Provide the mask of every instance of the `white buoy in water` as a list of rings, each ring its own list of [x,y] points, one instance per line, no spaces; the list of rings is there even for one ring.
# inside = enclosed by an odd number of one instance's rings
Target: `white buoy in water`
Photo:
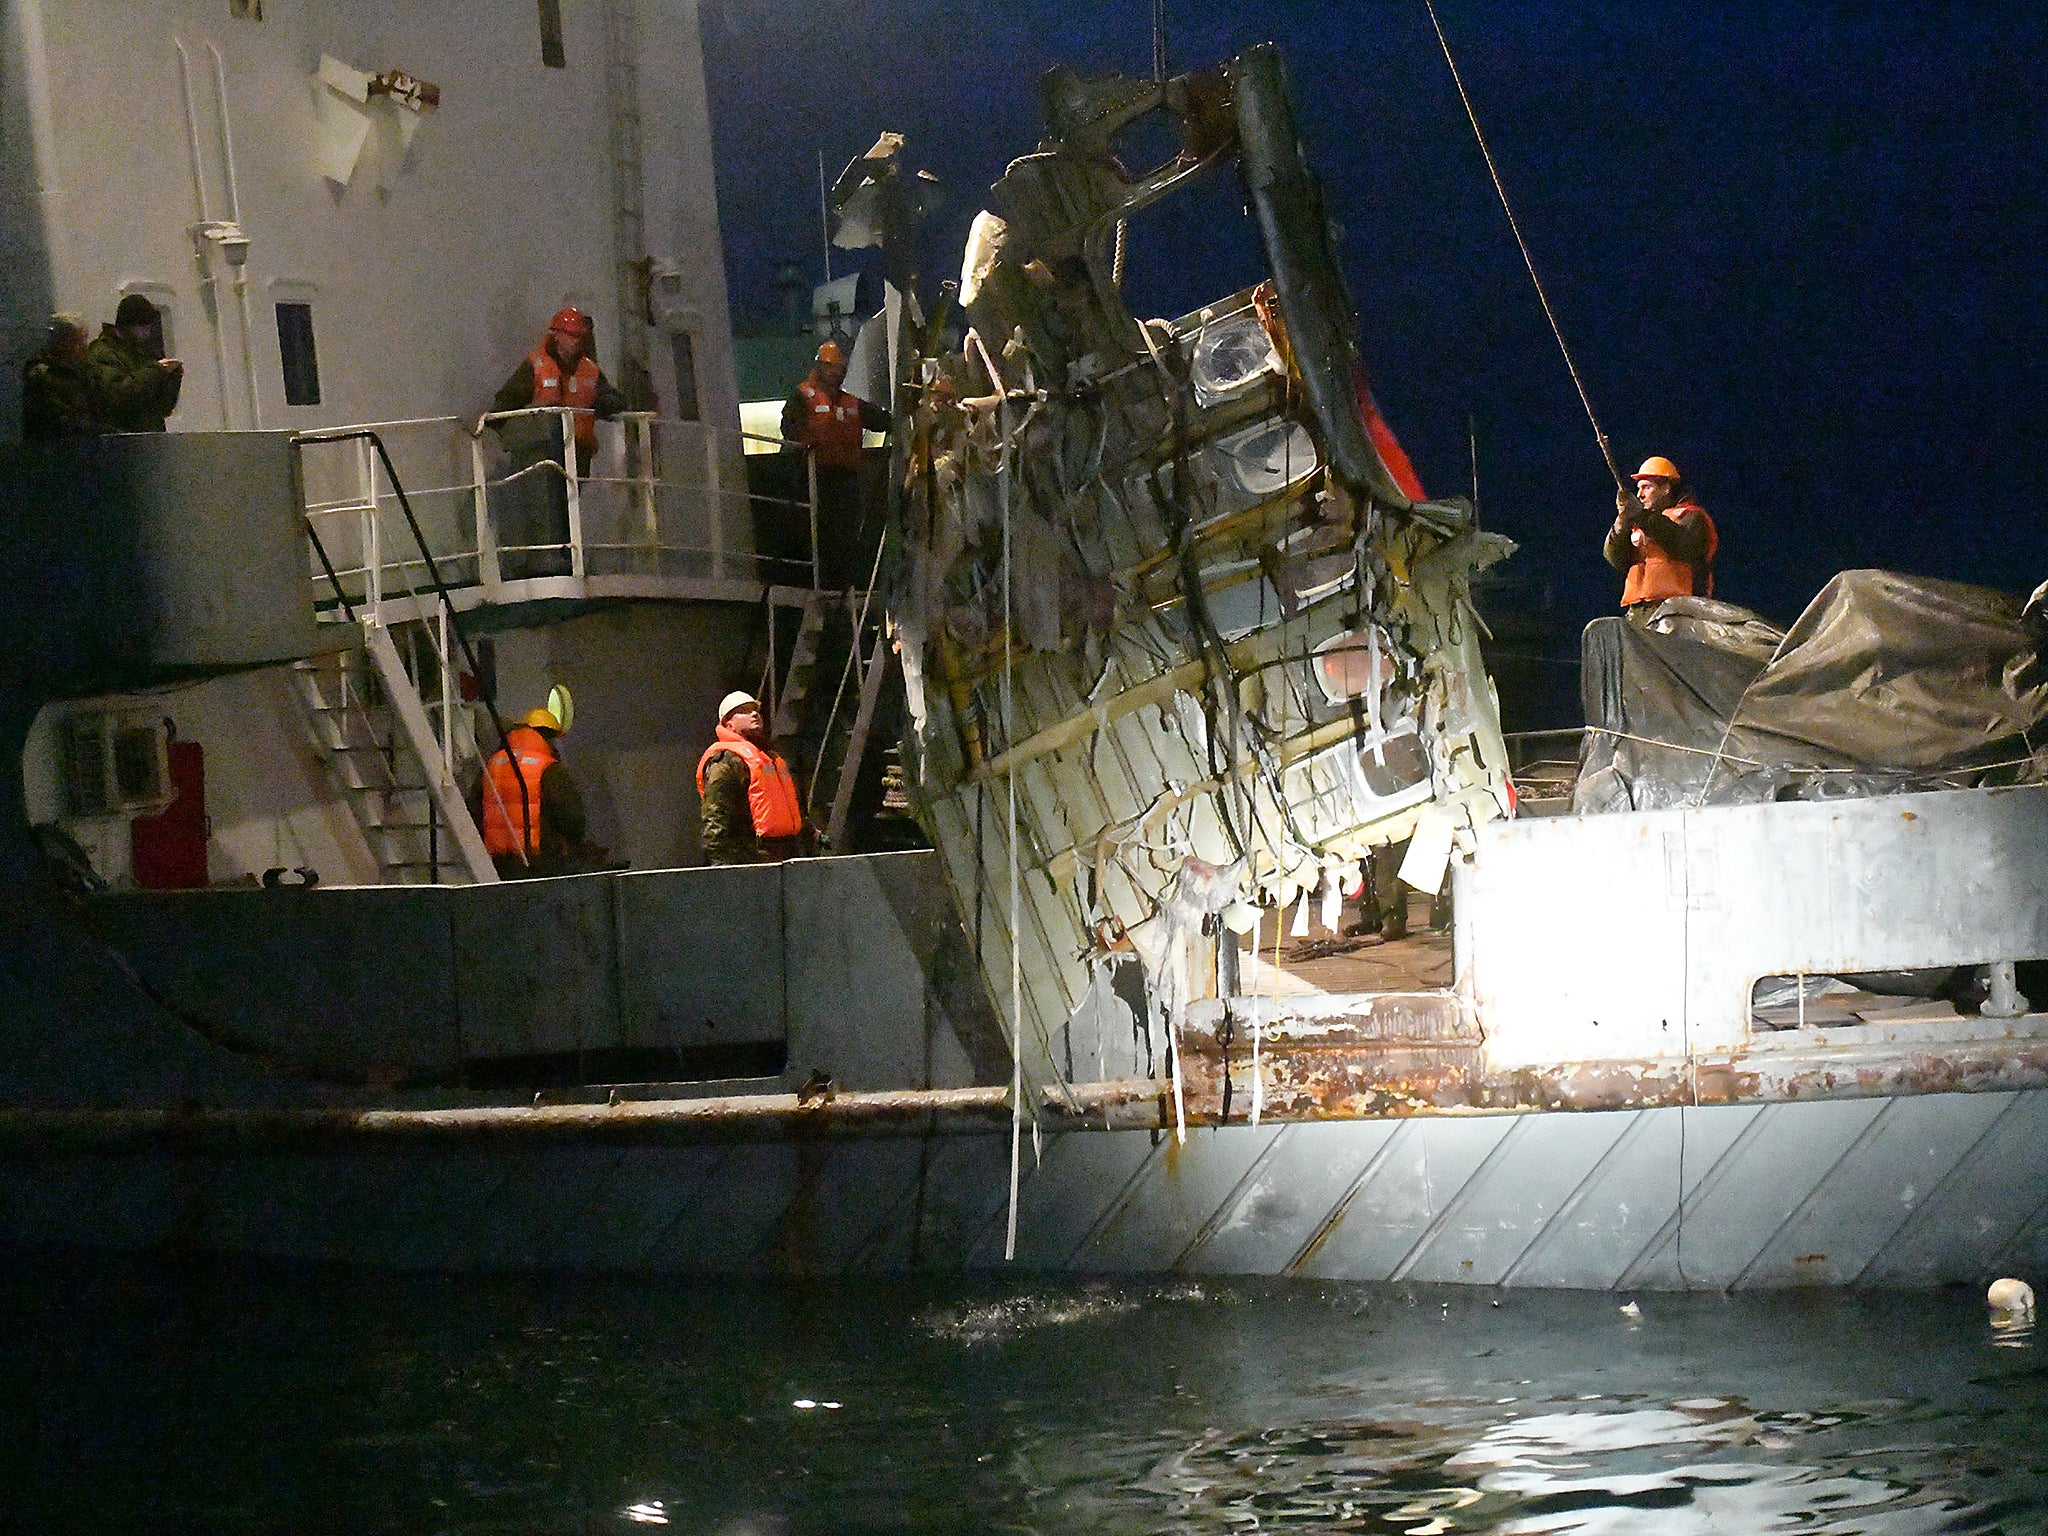
[[[2031,1315],[2035,1309],[2035,1300],[2032,1288],[2026,1282],[2006,1276],[1993,1282],[1987,1291],[1987,1303],[1992,1310],[2001,1313]]]

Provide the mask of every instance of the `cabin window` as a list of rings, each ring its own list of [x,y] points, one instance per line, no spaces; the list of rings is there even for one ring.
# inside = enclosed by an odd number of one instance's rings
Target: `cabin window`
[[[260,21],[264,18],[263,0],[229,0],[229,11],[232,18]]]
[[[542,62],[546,67],[559,69],[565,67],[560,0],[539,0],[539,14]]]
[[[275,306],[286,403],[293,406],[317,406],[321,400],[311,303],[303,302],[280,302]]]

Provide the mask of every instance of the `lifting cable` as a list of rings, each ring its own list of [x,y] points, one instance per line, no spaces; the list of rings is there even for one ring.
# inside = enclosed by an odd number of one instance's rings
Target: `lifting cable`
[[[1604,458],[1618,488],[1627,489],[1627,484],[1619,469],[1569,348],[1510,204],[1505,188],[1431,0],[1423,1],[1498,196],[1550,327],[1556,340]]]
[[[1021,1006],[1022,993],[1020,924],[1021,900],[1018,836],[1017,782],[1021,764],[1005,774],[1007,793],[1007,855],[1009,894],[1010,1000],[1010,1037],[1012,1054],[1010,1150],[1004,1260],[1012,1263],[1016,1254],[1024,1084]],[[1015,439],[1011,425],[1009,387],[976,331],[968,333],[999,398],[1000,453],[996,465],[1002,525],[1003,668],[999,702],[1006,752],[1014,744],[1014,632],[1012,480]],[[1034,1113],[1032,1129],[1035,1149],[1039,1133]],[[984,811],[977,807],[977,836]],[[977,904],[981,870],[977,861]]]

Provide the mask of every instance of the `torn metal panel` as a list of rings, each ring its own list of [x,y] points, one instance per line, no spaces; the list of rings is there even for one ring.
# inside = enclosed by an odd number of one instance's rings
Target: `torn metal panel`
[[[1147,966],[1149,1051],[1170,1062],[1185,1003],[1216,992],[1217,925],[1225,910],[1288,902],[1349,872],[1370,848],[1407,837],[1427,809],[1447,836],[1507,812],[1506,756],[1477,648],[1468,581],[1513,546],[1474,529],[1463,502],[1426,502],[1373,411],[1317,185],[1302,158],[1278,55],[1260,48],[1209,72],[1157,83],[1056,71],[1044,81],[1049,136],[1001,177],[970,234],[957,295],[970,327],[956,351],[936,346],[937,325],[916,323],[900,380],[895,519],[901,553],[892,599],[914,714],[915,798],[953,881],[1000,1013],[1011,998],[1009,815],[1015,775],[1023,1054],[1036,1070],[1065,1076],[1067,1047],[1106,1011],[1088,1004],[1103,960],[1136,954]],[[1270,280],[1178,319],[1139,319],[1126,308],[1116,254],[1122,223],[1138,208],[1234,163],[1254,211]],[[1164,163],[1133,175],[1115,157],[1118,134],[1145,116],[1163,117],[1177,148]],[[1126,1044],[1082,1041],[1075,1068],[1128,1053]],[[874,179],[865,161],[841,187]]]

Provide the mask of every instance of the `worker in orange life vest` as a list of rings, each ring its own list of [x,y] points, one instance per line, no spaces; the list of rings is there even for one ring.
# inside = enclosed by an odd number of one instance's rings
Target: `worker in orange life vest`
[[[602,852],[585,846],[586,818],[581,796],[553,744],[562,732],[561,721],[547,708],[536,708],[506,734],[506,745],[485,762],[478,807],[485,846],[503,880],[571,873],[602,861]]]
[[[847,362],[841,346],[828,340],[818,348],[814,368],[786,401],[780,422],[784,441],[805,451],[817,465],[820,577],[827,590],[866,585],[875,548],[869,532],[879,535],[879,520],[868,530],[862,491],[863,432],[888,430],[889,411],[843,390]]]
[[[1631,618],[1646,619],[1664,599],[1681,596],[1712,596],[1712,566],[1718,551],[1718,533],[1710,516],[1686,491],[1678,468],[1667,457],[1653,456],[1646,459],[1634,477],[1635,495],[1617,487],[1617,517],[1605,540],[1603,552],[1608,563],[1625,576],[1622,607]]]
[[[777,862],[808,850],[800,795],[788,763],[775,751],[761,703],[745,692],[732,692],[721,701],[715,740],[702,756],[697,769],[703,850],[713,864]]]
[[[562,474],[548,467],[564,463],[560,422],[553,418],[516,417],[493,425],[511,460],[504,482],[492,488],[493,513],[500,552],[500,575],[509,580],[566,575],[573,569],[566,486]],[[629,409],[629,400],[603,374],[591,353],[591,317],[573,307],[564,307],[553,316],[541,341],[491,399],[492,413],[523,411],[535,407],[571,407],[578,478],[588,477],[597,446],[596,421]]]
[[[605,377],[591,353],[592,322],[588,315],[573,307],[564,307],[551,318],[546,333],[493,398],[492,412],[508,412],[534,407],[571,406],[580,475],[587,476],[597,445],[595,420],[612,417],[629,408],[627,398]]]

